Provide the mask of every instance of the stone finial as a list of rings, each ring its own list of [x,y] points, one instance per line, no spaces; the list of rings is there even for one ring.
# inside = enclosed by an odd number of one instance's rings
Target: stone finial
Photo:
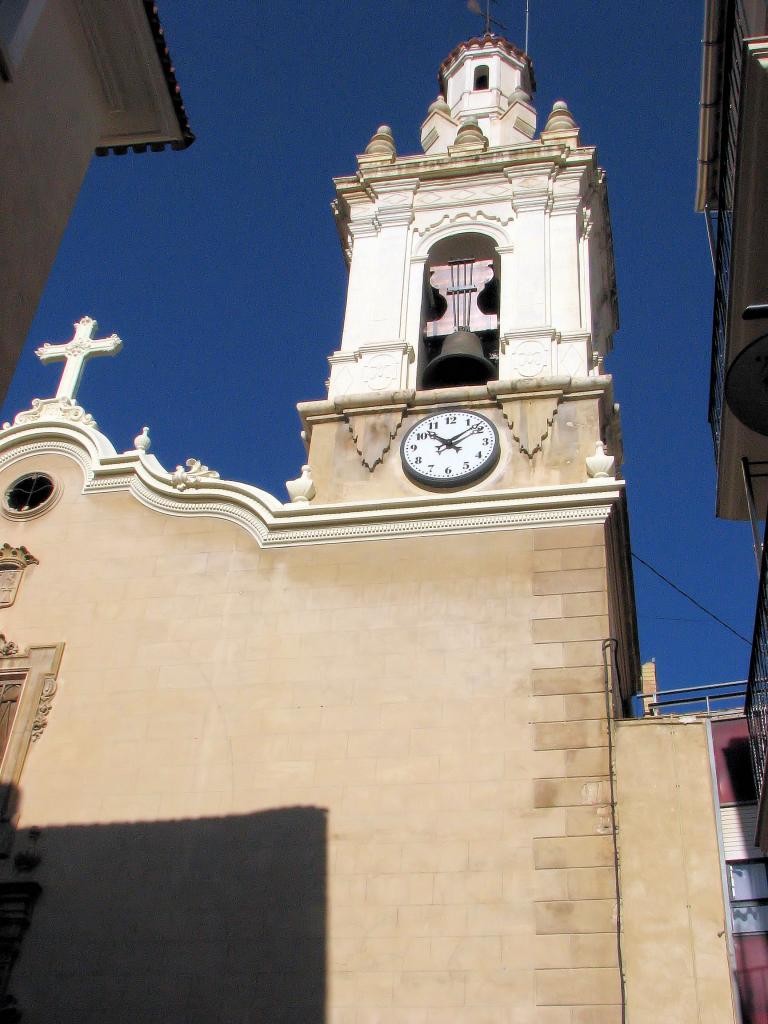
[[[586,458],[586,467],[589,478],[606,478],[615,476],[614,469],[615,460],[613,456],[606,453],[604,442],[597,440],[595,448],[595,454]]]
[[[485,151],[488,147],[489,143],[487,138],[482,131],[478,123],[477,118],[472,117],[465,120],[461,125],[458,130],[454,144],[451,148],[451,152],[456,151]]]
[[[393,135],[391,128],[386,125],[381,125],[374,134],[366,147],[365,152],[368,156],[374,156],[379,157],[384,160],[396,157],[397,153]]]
[[[302,466],[301,475],[295,480],[286,481],[286,488],[292,503],[299,504],[307,504],[315,497],[316,489],[311,474],[311,470],[310,465],[306,464]]]
[[[151,445],[151,440],[149,434],[149,428],[145,425],[142,429],[141,433],[134,438],[134,448],[144,452],[148,452]]]
[[[428,109],[428,115],[434,113],[439,113],[449,117],[451,116],[451,111],[450,107],[442,94],[440,94],[430,105]]]
[[[558,99],[554,104],[543,131],[546,132],[558,131],[571,132],[578,132],[578,126],[565,101]]]
[[[530,103],[532,98],[530,94],[521,88],[517,88],[508,97],[510,105],[519,102]]]

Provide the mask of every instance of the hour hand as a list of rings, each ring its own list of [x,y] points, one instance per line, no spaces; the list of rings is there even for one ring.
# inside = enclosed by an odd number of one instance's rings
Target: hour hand
[[[457,450],[455,443],[455,439],[446,439],[432,431],[427,431],[427,436],[439,442],[440,444],[438,451],[442,451],[448,448],[453,448]]]

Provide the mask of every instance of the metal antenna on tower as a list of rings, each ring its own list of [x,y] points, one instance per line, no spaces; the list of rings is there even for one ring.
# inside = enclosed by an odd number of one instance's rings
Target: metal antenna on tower
[[[526,0],[525,9],[525,42],[524,51],[527,55],[528,52],[529,38],[529,0]]]

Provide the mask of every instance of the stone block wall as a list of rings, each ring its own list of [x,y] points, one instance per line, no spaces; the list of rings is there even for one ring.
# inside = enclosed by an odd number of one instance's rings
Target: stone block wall
[[[163,1019],[188,1023],[247,1019],[257,1005],[270,1020],[306,1021],[323,1001],[327,1024],[604,1024],[620,1020],[601,644],[609,630],[602,524],[508,530],[263,550],[240,528],[208,517],[162,517],[123,493],[83,495],[81,470],[65,457],[38,455],[4,471],[0,489],[26,468],[53,472],[63,487],[60,501],[45,516],[5,526],[9,543],[26,545],[37,559],[3,627],[18,643],[65,642],[58,690],[45,734],[30,754],[21,783],[21,831],[39,825],[42,893],[11,987],[28,1014],[60,1021]],[[276,906],[297,903],[281,864],[300,863],[295,873],[306,912],[283,923]],[[326,965],[302,980],[301,959]],[[55,962],[55,986],[38,983]],[[303,821],[311,826],[302,855]]]

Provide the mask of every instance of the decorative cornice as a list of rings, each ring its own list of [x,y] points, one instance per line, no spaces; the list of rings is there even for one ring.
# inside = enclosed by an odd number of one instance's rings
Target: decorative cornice
[[[0,432],[0,470],[29,456],[62,455],[75,461],[84,470],[84,492],[125,491],[153,510],[169,515],[209,516],[233,522],[245,529],[261,547],[277,547],[480,530],[501,530],[575,522],[603,522],[624,489],[622,480],[594,479],[575,484],[496,491],[471,491],[394,498],[373,502],[348,502],[332,504],[282,503],[263,490],[247,484],[223,480],[198,463],[170,474],[155,457],[137,449],[118,454],[106,437],[81,420],[76,422],[57,420],[20,424]],[[337,402],[305,403],[301,412],[309,433],[313,421],[332,419],[349,422],[350,414],[367,407],[401,415],[393,406],[424,409],[444,404],[476,403],[482,392],[489,406],[496,405],[500,396],[534,395],[542,389],[532,382],[493,382],[487,386],[430,392],[399,391],[365,396],[347,396]],[[575,380],[560,378],[546,382],[568,394],[600,394],[610,399],[610,377]]]

